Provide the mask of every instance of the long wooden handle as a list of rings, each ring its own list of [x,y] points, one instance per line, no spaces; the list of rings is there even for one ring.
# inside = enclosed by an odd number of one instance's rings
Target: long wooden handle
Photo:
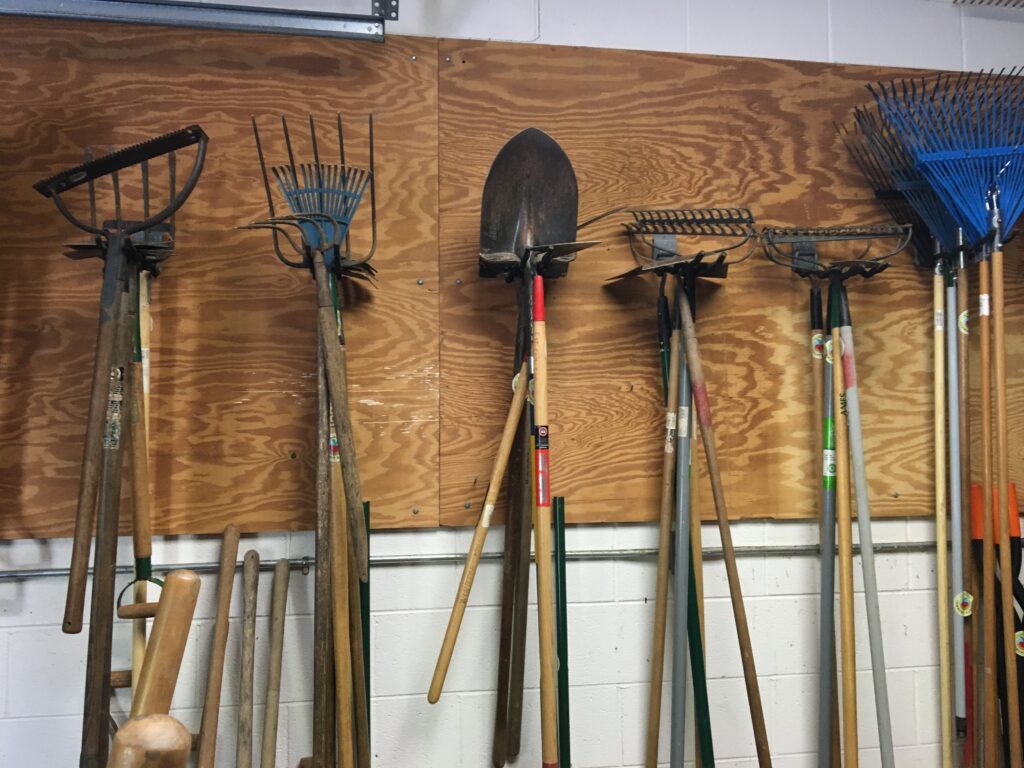
[[[260,768],[275,768],[281,688],[281,677],[283,653],[284,631],[290,573],[290,563],[285,557],[277,561],[274,572],[270,626],[270,650],[268,667],[266,700]]]
[[[996,606],[995,555],[992,496],[994,487],[993,462],[992,406],[991,313],[991,268],[988,259],[981,259],[978,266],[979,294],[979,350],[982,478],[983,494],[983,570],[982,593],[984,624],[984,680],[985,766],[997,766],[1000,743],[1000,718],[997,694]]]
[[[538,618],[542,751],[542,768],[558,767],[557,686],[555,674],[555,658],[552,555],[552,518],[550,485],[549,432],[547,389],[548,376],[547,371],[546,317],[543,277],[536,274],[533,279],[533,333],[532,356],[534,375],[534,530],[537,583]]]
[[[223,535],[217,595],[217,610],[207,680],[199,738],[197,768],[214,768],[226,647],[228,638],[230,606],[237,561],[239,538],[239,529],[234,525],[227,525]]]
[[[672,527],[675,495],[677,415],[680,379],[679,360],[681,340],[681,332],[676,328],[671,335],[663,452],[662,479],[659,519],[659,543],[656,578],[655,613],[646,735],[645,764],[648,768],[656,768],[658,761],[658,750],[660,729],[667,619],[670,552],[672,545]]]
[[[250,550],[244,554],[242,583],[243,589],[243,612],[238,721],[236,739],[236,768],[251,768],[253,749],[254,672],[258,587],[259,583],[260,557],[258,551]]]
[[[181,722],[167,714],[153,714],[129,719],[115,735],[107,768],[186,768],[191,750],[191,733]]]
[[[351,541],[355,550],[360,580],[365,582],[368,577],[368,544],[366,527],[362,515],[362,497],[356,453],[348,403],[346,354],[343,339],[339,334],[340,328],[330,291],[329,280],[322,254],[318,253],[314,255],[314,272],[317,289],[318,317],[321,347],[324,353],[329,393],[345,490]]]
[[[952,768],[953,732],[952,681],[950,671],[952,660],[950,635],[948,541],[948,520],[946,482],[947,460],[946,452],[945,375],[945,362],[944,277],[939,271],[933,275],[933,358],[934,362],[933,383],[936,548],[936,577],[939,656],[940,742],[942,768]]]
[[[136,717],[154,714],[165,714],[169,712],[201,584],[200,578],[193,571],[182,570],[173,572],[166,577],[139,681],[132,700],[131,716]]]
[[[529,376],[525,362],[519,372],[497,453],[494,460],[481,514],[474,532],[464,568],[428,693],[428,701],[435,704],[440,697],[470,594],[506,469],[525,401]]]
[[[92,547],[103,452],[103,434],[107,413],[118,328],[124,301],[124,277],[122,273],[123,256],[120,252],[120,239],[116,236],[110,239],[104,270],[104,281],[83,453],[66,603],[62,629],[65,633],[78,634],[82,629],[90,552]]]
[[[1016,616],[1014,607],[1013,586],[1019,575],[1012,570],[1011,537],[1010,533],[1008,488],[1010,483],[1009,466],[1005,312],[1004,257],[1001,249],[995,249],[991,257],[992,281],[992,316],[996,427],[996,494],[999,525],[1000,579],[1001,607],[1004,631],[1004,666],[1007,696],[1007,713],[1010,750],[1009,761],[1011,768],[1022,768],[1022,752],[1019,692],[1017,682],[1017,662],[1015,632]]]
[[[347,516],[339,462],[332,457],[330,468],[331,490],[330,542],[332,590],[332,613],[334,642],[336,711],[338,744],[338,755],[341,768],[353,768],[355,761],[352,667],[349,602],[349,550]]]
[[[836,327],[832,331],[833,383],[836,466],[836,512],[838,535],[842,693],[844,768],[856,768],[859,757],[858,749],[854,599],[851,500],[850,495],[850,469],[843,367],[840,360],[842,345],[837,317]]]
[[[748,625],[732,540],[727,507],[717,457],[711,411],[694,322],[689,301],[683,291],[680,300],[683,336],[687,364],[690,374],[693,397],[708,469],[724,557],[746,688],[759,766],[767,768],[772,764]]]

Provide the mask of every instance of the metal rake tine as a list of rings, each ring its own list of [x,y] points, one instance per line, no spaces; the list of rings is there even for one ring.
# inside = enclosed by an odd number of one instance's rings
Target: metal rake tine
[[[94,229],[97,225],[97,213],[96,202],[95,183],[91,178],[87,184],[90,209],[90,223]],[[87,145],[84,150],[83,157],[85,163],[91,162],[93,158],[92,147]]]

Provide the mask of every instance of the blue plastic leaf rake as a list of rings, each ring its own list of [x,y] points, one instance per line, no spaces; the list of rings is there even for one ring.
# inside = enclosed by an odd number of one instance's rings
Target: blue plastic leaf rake
[[[244,229],[271,229],[276,256],[286,266],[312,270],[317,292],[318,337],[330,396],[330,409],[337,440],[336,456],[341,465],[349,529],[361,581],[368,579],[368,547],[366,525],[362,515],[363,503],[348,404],[345,338],[338,283],[345,277],[370,280],[376,272],[369,263],[377,245],[373,128],[372,115],[368,120],[369,169],[359,168],[346,163],[342,117],[336,116],[338,139],[338,163],[322,162],[313,117],[309,116],[309,138],[312,155],[311,162],[297,163],[286,119],[282,115],[281,122],[288,162],[268,167],[256,120],[252,121],[269,213],[269,218],[247,224]],[[360,204],[368,191],[370,199],[371,243],[365,255],[353,256],[350,229]],[[298,260],[287,257],[282,251],[282,238],[298,256]],[[286,208],[290,213],[278,214],[278,207]],[[275,185],[279,195],[275,204]]]
[[[973,73],[868,85],[882,114],[913,158],[916,166],[966,233],[982,249],[978,275],[982,409],[983,497],[987,503],[994,495],[999,516],[1001,612],[1005,679],[1004,698],[1006,723],[1002,729],[1011,768],[1022,768],[1020,708],[1014,636],[1015,616],[1013,605],[1008,499],[1005,491],[1009,482],[1003,263],[1002,237],[1011,231],[1024,210],[1024,82],[1021,67],[1006,71]],[[989,507],[984,514],[983,614],[985,618],[985,764],[996,764],[999,732],[996,698],[996,617],[992,519]],[[948,689],[942,688],[943,766],[952,764]],[[992,418],[989,397],[995,379],[996,477],[993,484]]]

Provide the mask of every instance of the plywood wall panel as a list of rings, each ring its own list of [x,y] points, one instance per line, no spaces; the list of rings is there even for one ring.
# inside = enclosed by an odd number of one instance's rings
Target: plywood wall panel
[[[515,296],[509,286],[476,278],[479,196],[492,158],[508,138],[529,125],[548,131],[569,153],[579,180],[581,220],[612,207],[643,204],[662,207],[749,206],[760,224],[808,226],[882,222],[887,219],[849,162],[832,124],[869,99],[863,83],[895,73],[873,68],[686,55],[447,41],[439,46],[442,258],[441,521],[453,525],[471,520],[482,493],[508,394]],[[553,492],[565,495],[571,521],[650,520],[656,514],[660,474],[661,384],[657,359],[653,280],[611,289],[605,281],[633,265],[618,223],[612,219],[584,233],[605,243],[581,254],[566,279],[549,284],[548,310]],[[756,252],[717,287],[706,286],[698,303],[698,323],[727,497],[733,517],[807,517],[816,514],[819,462],[814,452],[805,284]],[[927,515],[933,510],[930,277],[912,268],[906,255],[879,278],[850,282],[873,507],[878,515]],[[711,494],[703,494],[701,513],[711,517]],[[1010,321],[1019,348],[1021,318]],[[1024,434],[1017,416],[1013,434]]]
[[[79,236],[30,183],[78,161],[84,144],[122,146],[196,121],[211,137],[203,179],[178,217],[178,248],[154,286],[152,446],[156,533],[213,532],[234,521],[245,530],[308,528],[313,507],[314,293],[310,275],[277,263],[266,232],[237,231],[236,226],[267,215],[249,116],[259,119],[267,152],[279,160],[283,152],[278,115],[289,116],[298,155],[308,154],[306,114],[316,113],[324,155],[335,152],[334,112],[345,113],[350,163],[367,163],[365,115],[375,113],[379,211],[378,284],[348,296],[346,315],[353,414],[365,496],[373,502],[374,526],[437,526],[437,261],[436,40],[393,39],[385,46],[361,42],[6,18],[0,56],[5,74],[0,80],[0,196],[0,341],[2,377],[0,403],[0,537],[68,535],[72,525],[97,315],[100,263],[69,261],[61,256],[61,243]],[[356,222],[356,248],[365,248],[368,216],[367,205]]]

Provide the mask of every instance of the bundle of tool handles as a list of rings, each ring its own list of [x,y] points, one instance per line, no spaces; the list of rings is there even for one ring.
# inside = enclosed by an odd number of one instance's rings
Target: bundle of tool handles
[[[837,128],[852,158],[895,224],[848,227],[757,229],[747,208],[619,208],[577,226],[578,190],[572,166],[557,142],[532,128],[512,138],[493,161],[481,203],[480,275],[516,285],[517,309],[511,403],[428,697],[439,700],[504,476],[509,475],[493,764],[500,766],[519,755],[531,530],[536,539],[542,757],[544,766],[570,765],[563,502],[552,495],[545,281],[566,276],[578,252],[596,243],[577,240],[577,229],[619,212],[636,265],[615,281],[654,273],[660,280],[656,311],[666,405],[646,766],[657,765],[670,573],[675,595],[670,766],[684,764],[687,670],[692,669],[699,764],[714,765],[702,635],[699,520],[692,512],[691,441],[696,427],[701,437],[721,538],[759,766],[771,766],[767,733],[735,557],[696,329],[698,284],[724,277],[760,243],[768,259],[808,281],[814,425],[821,432],[821,597],[818,765],[858,763],[851,484],[855,494],[881,764],[895,766],[873,546],[848,280],[878,276],[912,242],[916,263],[932,274],[938,623],[942,768],[952,768],[957,741],[964,766],[1022,765],[1023,628],[1015,604],[1024,608],[1019,529],[1009,471],[1003,245],[1024,210],[1024,77],[1015,70],[951,75],[870,85],[877,105],[857,109],[850,124]],[[194,739],[167,711],[199,586],[195,573],[170,573],[158,604],[146,600],[152,582],[146,421],[149,279],[159,273],[174,248],[174,215],[199,181],[208,139],[199,126],[190,127],[83,163],[35,185],[68,221],[92,237],[71,247],[72,258],[99,256],[104,262],[99,324],[64,626],[66,633],[82,630],[90,541],[96,539],[81,766],[135,765],[154,742],[166,749],[168,765],[182,765]],[[286,161],[269,164],[255,119],[253,129],[269,215],[243,228],[271,230],[276,257],[289,267],[310,270],[315,288],[317,349],[316,582],[314,620],[314,765],[370,766],[367,619],[369,505],[362,498],[348,398],[343,305],[349,278],[372,283],[377,236],[372,117],[368,123],[368,168],[347,163],[341,116],[337,116],[338,162],[322,161],[314,120],[309,118],[310,161],[298,164],[287,121],[280,122]],[[135,622],[132,672],[110,672],[123,431],[130,442],[135,562],[134,601],[116,613]],[[238,531],[229,526],[224,539],[212,658],[198,747],[200,768],[213,766]],[[977,265],[980,372],[980,487],[972,490],[967,381],[968,278]],[[258,554],[246,554],[239,764],[251,762],[253,647]],[[278,696],[287,561],[276,568],[268,714]],[[114,684],[135,686],[131,716],[109,745],[111,689]],[[119,174],[137,165],[141,174],[142,214],[133,220],[124,214]],[[150,211],[150,163],[166,155],[169,199],[155,214]],[[367,194],[371,221],[366,253],[353,255],[351,224]],[[840,702],[833,621],[838,533],[842,693]],[[183,186],[177,188],[175,152],[195,146],[195,160]],[[87,184],[90,217],[75,215],[63,195]],[[112,215],[99,219],[96,181],[112,180]],[[263,744],[264,765],[273,764],[277,717],[269,716]],[[147,646],[145,620],[157,618]]]

